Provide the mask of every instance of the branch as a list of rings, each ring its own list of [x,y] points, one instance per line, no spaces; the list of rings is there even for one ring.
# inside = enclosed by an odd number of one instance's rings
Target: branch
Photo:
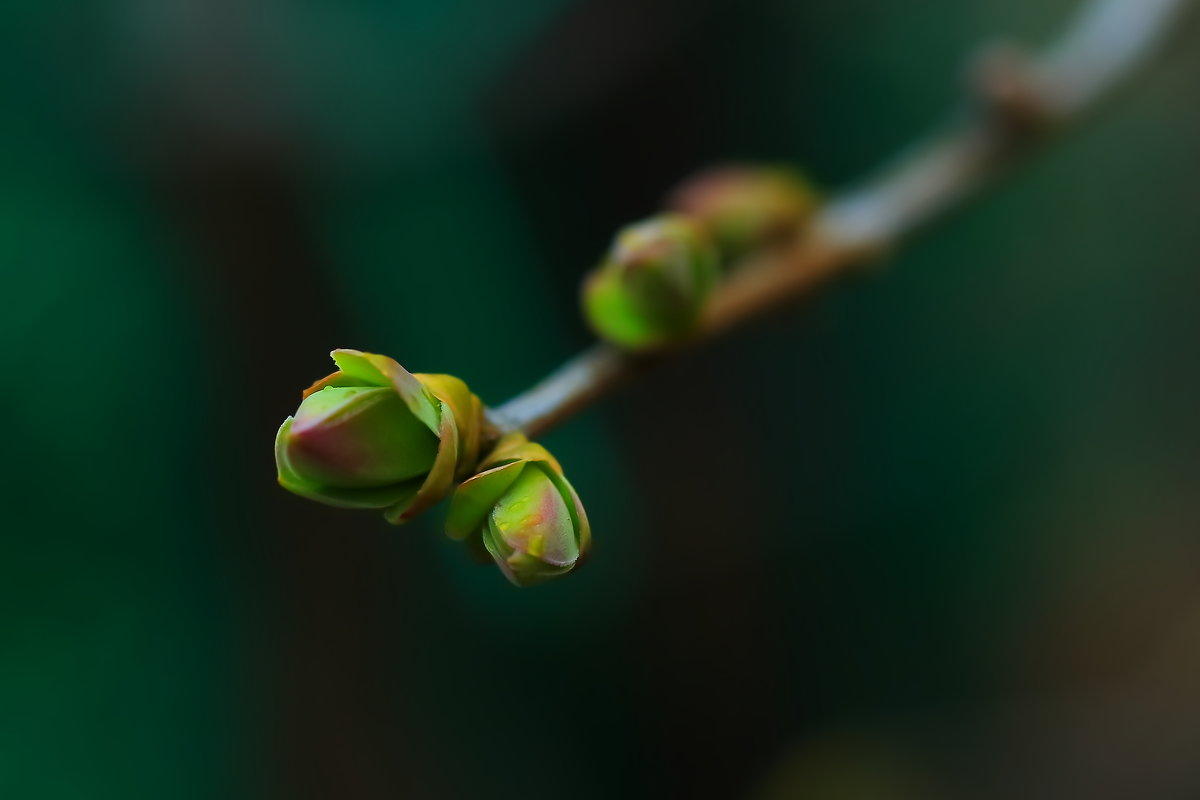
[[[519,430],[534,438],[675,352],[714,338],[749,320],[803,298],[833,278],[869,262],[958,205],[985,180],[1026,156],[1056,128],[1087,111],[1118,86],[1157,49],[1176,19],[1194,0],[1091,0],[1063,39],[1034,59],[1013,46],[992,47],[977,61],[972,74],[973,104],[869,180],[828,202],[808,231],[789,246],[758,255],[737,267],[711,300],[696,335],[669,350],[647,355],[630,355],[602,343],[580,354],[529,390],[487,412],[491,423],[502,432]]]

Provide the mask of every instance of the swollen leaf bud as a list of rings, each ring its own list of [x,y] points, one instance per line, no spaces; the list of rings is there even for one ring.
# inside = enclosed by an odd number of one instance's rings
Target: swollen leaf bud
[[[402,401],[390,388],[346,387],[329,386],[308,396],[300,405],[289,431],[290,460],[296,474],[313,482],[347,488],[369,487],[400,482],[427,473],[435,458],[438,444],[437,436],[409,412]]]
[[[448,494],[454,480],[472,472],[478,456],[483,406],[460,379],[445,375],[413,375],[389,357],[349,350],[336,350],[331,355],[340,369],[308,388],[294,417],[287,418],[277,433],[275,448],[279,484],[295,494],[331,505],[354,508],[382,509],[388,521],[399,524],[424,510]]]
[[[728,165],[703,172],[677,188],[671,196],[668,207],[697,221],[711,236],[725,260],[736,258],[755,248],[788,238],[804,227],[817,205],[817,196],[810,184],[798,173],[788,168],[745,165]]]
[[[651,349],[683,338],[695,328],[705,303],[715,287],[717,276],[717,254],[707,236],[695,223],[680,215],[664,215],[627,227],[619,232],[606,259],[586,279],[583,290],[584,309],[589,322],[599,336],[621,347],[631,350]]]
[[[591,538],[587,517],[577,495],[565,478],[558,462],[541,446],[530,442],[522,434],[512,433],[502,438],[477,474],[460,485],[452,498],[446,525],[447,536],[483,546],[510,582],[518,586],[532,586],[570,572],[588,554]]]

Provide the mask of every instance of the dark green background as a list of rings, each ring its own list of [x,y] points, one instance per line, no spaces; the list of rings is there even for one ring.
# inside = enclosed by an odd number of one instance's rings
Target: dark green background
[[[519,592],[438,534],[440,511],[407,528],[302,502],[275,487],[270,438],[336,346],[387,352],[414,370],[455,372],[491,403],[520,391],[588,341],[574,305],[578,280],[619,225],[651,212],[669,185],[704,164],[735,158],[795,161],[831,188],[863,175],[955,103],[967,54],[996,35],[1047,42],[1077,4],[1063,0],[854,0],[431,2],[396,0],[144,0],[119,3],[9,0],[0,11],[0,336],[5,358],[0,543],[0,798],[568,798],[663,797],[865,798],[994,797],[1186,798],[1200,795],[1200,266],[1200,40],[1194,25],[1119,99],[1006,182],[868,275],[667,367],[545,438],[587,503],[596,536],[595,557],[577,577]]]

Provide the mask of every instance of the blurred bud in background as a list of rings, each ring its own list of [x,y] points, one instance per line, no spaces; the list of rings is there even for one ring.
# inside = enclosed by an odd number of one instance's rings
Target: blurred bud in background
[[[608,257],[586,280],[584,288],[584,306],[588,320],[599,336],[619,346],[632,350],[653,348],[687,335],[694,327],[705,303],[715,287],[717,276],[717,254],[705,233],[695,223],[680,215],[663,215],[625,228],[618,233]]]
[[[817,206],[817,195],[807,181],[796,170],[785,166],[727,165],[703,172],[679,186],[671,195],[669,206],[695,220],[710,234],[726,261],[740,256],[752,249],[788,238],[801,229]]]

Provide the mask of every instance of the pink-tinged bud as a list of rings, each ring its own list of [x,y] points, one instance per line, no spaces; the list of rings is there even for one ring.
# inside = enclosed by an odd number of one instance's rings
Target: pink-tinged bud
[[[286,440],[291,465],[301,477],[331,486],[350,488],[378,486],[407,480],[427,473],[436,459],[438,441],[436,435],[411,413],[396,393],[389,388],[347,387],[330,386],[312,394],[301,403]]]
[[[750,250],[794,236],[808,222],[817,206],[816,193],[800,174],[788,168],[745,165],[728,165],[706,171],[687,181],[672,193],[668,207],[693,219],[709,232],[725,260],[738,257]]]
[[[383,509],[385,518],[398,525],[447,495],[457,474],[466,475],[475,469],[482,424],[482,405],[458,378],[442,375],[413,375],[389,357],[349,350],[335,350],[332,355],[339,369],[306,390],[296,415],[285,420],[278,433],[275,450],[279,483],[291,492],[326,504],[355,508]]]
[[[531,586],[565,574],[577,566],[590,548],[590,528],[581,503],[556,462],[541,446],[528,442],[522,434],[510,434],[502,439],[488,459],[481,472],[463,483],[454,494],[447,519],[447,535],[481,544],[507,578],[517,586]]]
[[[530,463],[497,502],[482,533],[486,548],[518,585],[530,585],[570,571],[580,556],[574,523],[562,495],[541,466]]]

